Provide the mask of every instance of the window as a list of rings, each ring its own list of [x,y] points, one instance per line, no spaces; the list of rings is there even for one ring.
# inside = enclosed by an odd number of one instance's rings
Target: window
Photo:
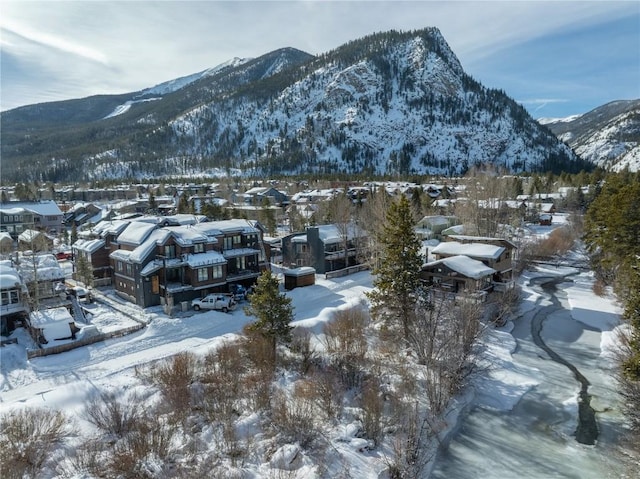
[[[204,252],[204,244],[200,243],[196,243],[198,244],[194,244],[194,253],[200,253]]]
[[[133,274],[133,268],[131,264],[126,264],[126,275],[128,276],[132,276]]]
[[[198,268],[197,271],[197,276],[198,282],[203,282],[208,280],[209,279],[208,268]]]
[[[218,279],[223,277],[223,269],[222,265],[214,265],[212,268],[212,279]]]
[[[116,264],[116,269],[118,272],[122,272],[123,270],[123,265],[122,261],[117,261]]]
[[[227,250],[232,249],[241,245],[241,235],[236,235],[232,236],[225,236],[224,239],[224,249]]]
[[[176,254],[175,245],[165,245],[164,248],[164,256],[168,259],[172,259],[176,257]]]

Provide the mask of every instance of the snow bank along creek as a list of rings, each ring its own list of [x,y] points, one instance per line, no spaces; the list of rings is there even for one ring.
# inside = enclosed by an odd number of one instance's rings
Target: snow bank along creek
[[[469,478],[502,479],[514,477],[538,479],[555,478],[597,479],[630,477],[628,466],[618,453],[624,420],[617,405],[619,400],[612,377],[611,365],[601,357],[601,331],[576,320],[582,312],[569,308],[561,283],[572,281],[563,276],[533,278],[528,285],[537,295],[534,307],[515,320],[511,334],[517,343],[512,353],[512,365],[503,384],[494,382],[492,392],[496,397],[512,392],[517,382],[530,385],[510,407],[499,408],[482,397],[468,415],[462,418],[447,447],[439,454],[430,478]]]

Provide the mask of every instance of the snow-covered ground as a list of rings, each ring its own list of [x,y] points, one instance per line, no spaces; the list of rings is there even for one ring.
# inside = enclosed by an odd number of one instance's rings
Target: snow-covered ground
[[[91,313],[88,323],[104,332],[137,324],[130,316],[147,323],[147,327],[130,335],[98,343],[60,354],[26,360],[26,348],[35,346],[22,328],[13,333],[19,342],[0,348],[0,414],[15,408],[42,406],[62,410],[79,418],[88,398],[95,391],[136,388],[140,381],[135,374],[135,367],[182,352],[205,353],[235,335],[252,319],[239,308],[231,313],[179,311],[168,317],[160,307],[142,310],[117,298],[105,291],[96,303],[87,306]],[[488,330],[484,338],[485,348],[483,363],[488,366],[485,374],[474,383],[475,394],[467,394],[457,400],[446,418],[447,429],[454,432],[462,411],[472,400],[498,411],[510,411],[525,393],[545,380],[545,372],[516,363],[513,359],[516,341],[510,332],[514,324],[508,323],[504,328]],[[320,275],[316,277],[316,284],[287,292],[294,306],[295,324],[320,335],[324,323],[331,319],[334,311],[365,302],[365,292],[372,288],[372,277],[368,271],[329,280]],[[601,332],[602,355],[606,358],[613,342],[620,311],[613,297],[599,298],[591,292],[591,277],[582,274],[566,291],[568,303],[575,312],[575,319]],[[363,451],[353,425],[346,424],[336,434],[334,443],[344,463],[341,467],[351,472],[350,477],[377,478],[386,465],[384,455]],[[525,288],[520,314],[537,307],[538,292],[524,284],[532,275],[525,275],[521,281]],[[572,273],[571,269],[550,267],[548,271],[537,271],[541,275],[558,275]],[[301,468],[298,473],[287,477],[314,477],[310,469]],[[532,234],[543,236],[556,226],[535,229]],[[280,449],[276,455],[295,454],[295,450]]]

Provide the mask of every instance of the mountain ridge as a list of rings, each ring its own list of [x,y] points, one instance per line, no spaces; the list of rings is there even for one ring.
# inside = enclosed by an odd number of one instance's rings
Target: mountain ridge
[[[77,110],[47,123],[42,112],[52,106],[35,106],[40,116],[25,106],[2,115],[3,131],[10,136],[2,144],[3,161],[8,158],[8,175],[34,176],[19,165],[27,159],[42,179],[61,179],[75,172],[84,180],[106,179],[111,176],[132,178],[198,174],[221,171],[260,175],[313,173],[408,174],[460,174],[473,165],[490,163],[514,172],[557,170],[578,171],[589,167],[547,129],[531,118],[524,108],[500,90],[486,88],[467,74],[438,29],[432,27],[408,32],[395,31],[376,33],[347,43],[317,57],[293,48],[282,49],[220,69],[211,75],[203,75],[158,99],[150,89],[118,97],[97,97],[59,105],[59,109]],[[122,108],[118,115],[110,115],[117,108]]]
[[[562,141],[566,143],[583,158],[602,168],[617,171],[627,168],[631,171],[640,171],[640,99],[633,100],[618,100],[607,103],[579,116],[553,121],[548,121],[544,124]]]

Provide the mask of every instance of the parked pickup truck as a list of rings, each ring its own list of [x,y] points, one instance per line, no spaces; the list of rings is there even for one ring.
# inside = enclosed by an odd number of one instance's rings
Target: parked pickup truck
[[[232,296],[220,294],[211,294],[199,299],[194,299],[191,304],[194,310],[198,311],[202,309],[213,310],[219,310],[226,312],[235,309],[236,303]]]

